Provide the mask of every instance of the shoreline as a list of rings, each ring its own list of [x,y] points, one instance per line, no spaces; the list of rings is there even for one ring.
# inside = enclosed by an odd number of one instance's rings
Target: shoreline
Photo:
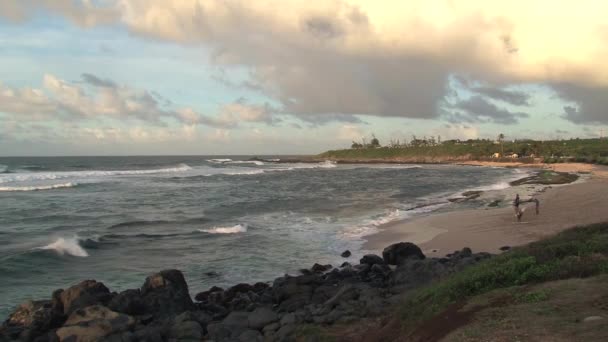
[[[376,252],[384,245],[400,241],[409,241],[420,245],[424,253],[433,257],[440,256],[466,246],[481,252],[500,253],[502,247],[512,247],[527,244],[572,227],[608,221],[608,212],[604,209],[608,204],[608,168],[596,165],[571,163],[573,164],[533,164],[532,168],[538,168],[560,172],[591,173],[590,179],[583,181],[576,181],[570,184],[549,186],[532,196],[540,200],[540,215],[535,215],[534,208],[527,204],[523,206],[525,211],[521,222],[516,221],[512,206],[493,208],[466,209],[433,214],[409,219],[394,221],[378,227],[378,232],[364,237],[363,250]],[[506,167],[501,163],[482,162],[473,165],[482,167]],[[511,188],[523,192],[530,188],[528,183]],[[527,164],[521,164],[517,167],[530,168]]]

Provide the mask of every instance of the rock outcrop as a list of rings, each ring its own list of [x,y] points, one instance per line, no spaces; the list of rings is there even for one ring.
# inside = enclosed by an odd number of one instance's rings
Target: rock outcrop
[[[227,289],[214,287],[195,295],[196,302],[192,301],[184,276],[179,270],[165,270],[147,277],[142,287],[117,293],[112,292],[103,284],[90,279],[64,290],[55,291],[50,300],[24,303],[13,312],[0,328],[0,341],[120,341],[198,341],[202,340],[225,341],[290,341],[301,324],[329,325],[354,321],[382,314],[395,299],[395,295],[424,285],[490,257],[487,253],[473,253],[468,247],[441,258],[427,258],[415,244],[405,242],[388,246],[380,256],[369,254],[362,257],[359,264],[344,263],[338,269],[328,265],[316,264],[298,276],[285,276],[275,279],[272,283],[238,284]]]

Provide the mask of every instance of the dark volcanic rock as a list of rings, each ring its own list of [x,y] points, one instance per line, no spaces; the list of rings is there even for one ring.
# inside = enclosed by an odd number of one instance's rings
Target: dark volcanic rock
[[[178,270],[165,270],[147,277],[141,291],[144,306],[147,312],[159,317],[164,316],[177,314],[194,309],[193,303],[189,293],[187,284],[182,273]]]
[[[230,301],[233,298],[239,293],[247,293],[251,291],[254,291],[254,287],[252,285],[245,283],[241,283],[236,285],[229,288],[229,289],[225,291],[226,300]]]
[[[224,300],[223,299],[217,300],[217,298],[213,298],[212,296],[223,296],[224,291],[221,287],[214,286],[213,287],[206,291],[201,292],[197,294],[196,293],[195,300],[200,302],[209,301],[220,303]]]
[[[63,306],[64,315],[69,315],[73,312],[78,309],[97,304],[102,304],[104,305],[111,299],[112,295],[107,287],[103,283],[92,280],[86,280],[59,293],[58,294]]]
[[[469,247],[465,247],[460,251],[459,256],[465,258],[463,257],[468,257],[472,256],[472,251]]]
[[[380,256],[372,254],[370,254],[363,256],[360,260],[360,264],[365,264],[371,266],[375,264],[384,264],[384,260]]]
[[[417,245],[409,242],[401,242],[389,246],[384,249],[382,253],[385,263],[392,265],[398,265],[404,262],[409,259],[425,259],[425,256]]]
[[[315,263],[311,269],[313,272],[317,273],[321,273],[326,271],[332,268],[332,266],[328,264],[326,265],[321,265],[317,263]]]
[[[265,307],[261,307],[256,309],[248,315],[248,327],[256,330],[260,330],[267,325],[272,323],[278,321],[279,318],[276,312],[269,308]]]
[[[122,292],[112,298],[108,304],[108,308],[112,310],[120,313],[124,313],[130,315],[140,315],[145,313],[145,307],[142,299],[140,289],[130,289]]]
[[[0,341],[4,341],[3,337],[9,340],[18,340],[29,341],[46,334],[49,330],[54,329],[62,325],[66,318],[61,311],[54,307],[52,301],[29,301],[20,305],[9,317],[4,323],[0,329]]]
[[[352,254],[349,250],[345,250],[341,255],[342,257],[347,258],[351,256]]]
[[[73,312],[62,327],[58,329],[56,333],[60,341],[81,342],[109,340],[113,338],[121,340],[120,335],[132,328],[135,324],[135,320],[130,316],[114,312],[103,306],[97,305],[93,305]]]

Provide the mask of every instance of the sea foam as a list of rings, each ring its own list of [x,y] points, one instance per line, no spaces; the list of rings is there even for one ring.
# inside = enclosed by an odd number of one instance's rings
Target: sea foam
[[[47,245],[39,248],[45,250],[53,250],[61,255],[65,255],[65,254],[78,257],[88,257],[89,255],[85,249],[80,245],[79,238],[75,236],[71,238],[59,238],[54,242]]]
[[[34,191],[49,190],[63,188],[69,188],[74,187],[78,185],[78,183],[69,182],[67,183],[56,184],[48,185],[31,186],[15,187],[0,187],[0,192],[7,191]]]
[[[237,224],[237,225],[229,227],[214,227],[210,229],[199,229],[200,232],[203,232],[213,234],[230,234],[243,233],[247,231],[247,225],[245,224]]]
[[[51,180],[69,178],[96,177],[136,175],[148,174],[167,173],[182,172],[191,170],[191,167],[186,164],[180,164],[174,167],[158,169],[125,170],[100,170],[78,171],[39,172],[16,173],[0,175],[0,183],[34,181]]]

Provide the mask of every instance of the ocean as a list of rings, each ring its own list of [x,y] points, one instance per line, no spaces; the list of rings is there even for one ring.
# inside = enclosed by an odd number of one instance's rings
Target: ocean
[[[521,176],[521,170],[445,165],[337,165],[333,163],[276,163],[277,156],[264,157],[266,161],[251,161],[251,156],[138,156],[134,157],[0,157],[0,318],[4,318],[18,304],[28,299],[48,299],[53,290],[68,287],[85,279],[97,279],[116,291],[139,287],[147,275],[163,269],[176,268],[184,271],[192,295],[213,285],[227,286],[242,282],[268,281],[287,273],[294,274],[316,262],[338,265],[344,261],[339,255],[347,248],[353,252],[353,261],[361,256],[363,236],[376,232],[380,224],[439,211],[485,206],[490,199],[486,196],[461,203],[447,201],[467,190],[485,190],[489,193],[508,187],[508,181]]]

